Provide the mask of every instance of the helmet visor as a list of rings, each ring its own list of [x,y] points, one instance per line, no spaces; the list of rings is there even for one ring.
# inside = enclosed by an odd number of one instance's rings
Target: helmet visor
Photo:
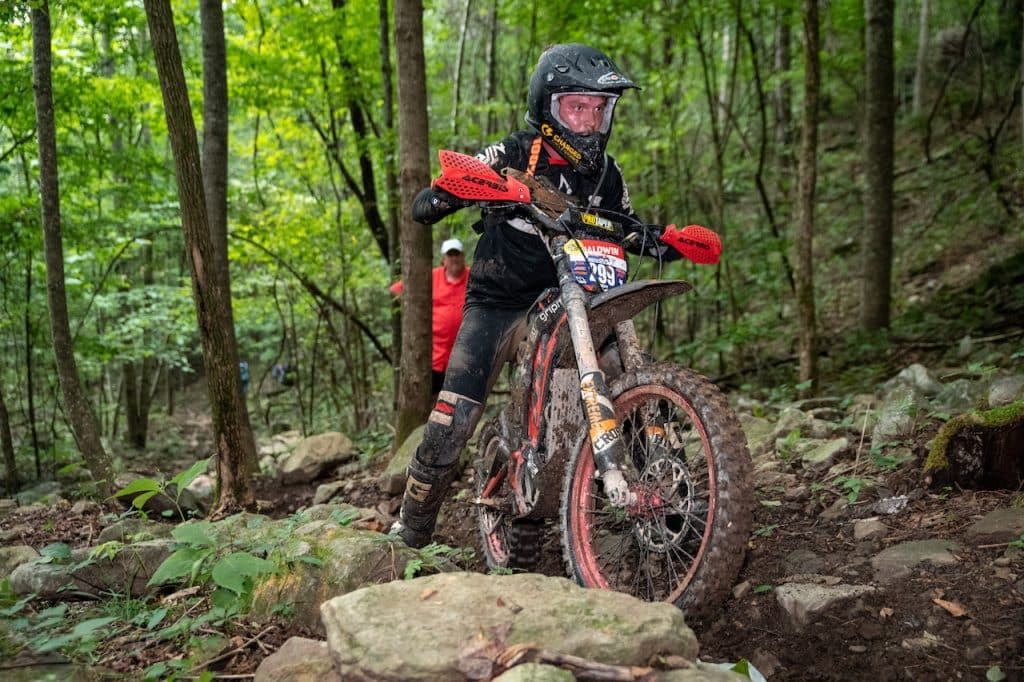
[[[569,131],[579,134],[590,134],[595,133],[607,135],[611,128],[614,110],[618,95],[614,94],[581,91],[583,92],[562,92],[551,94],[551,114],[555,121]]]

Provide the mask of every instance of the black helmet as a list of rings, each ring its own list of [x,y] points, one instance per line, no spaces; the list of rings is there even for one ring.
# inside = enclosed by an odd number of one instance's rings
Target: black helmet
[[[530,80],[526,121],[533,127],[576,169],[586,174],[594,174],[602,171],[604,150],[610,134],[615,102],[626,89],[638,87],[601,51],[578,43],[552,45],[542,53]],[[604,121],[599,131],[589,134],[575,133],[562,122],[558,114],[557,100],[563,94],[600,94],[608,97]]]

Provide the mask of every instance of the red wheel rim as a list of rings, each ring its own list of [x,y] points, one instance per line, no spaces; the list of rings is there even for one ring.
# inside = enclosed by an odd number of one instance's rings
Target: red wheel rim
[[[576,559],[580,579],[584,586],[605,589],[614,589],[601,568],[596,548],[596,531],[594,517],[597,487],[594,477],[595,469],[589,441],[584,444],[571,484],[570,525],[572,551]],[[686,574],[662,601],[676,602],[692,579],[704,555],[716,514],[716,489],[715,470],[708,436],[691,405],[676,392],[663,386],[646,385],[626,391],[615,400],[616,417],[621,421],[638,405],[656,396],[680,410],[679,420],[684,414],[688,419],[693,433],[699,437],[704,461],[707,469],[708,503],[707,517],[698,550],[691,560]]]

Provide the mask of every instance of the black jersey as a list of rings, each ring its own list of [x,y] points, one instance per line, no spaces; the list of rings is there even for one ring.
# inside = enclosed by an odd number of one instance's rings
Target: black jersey
[[[481,303],[504,308],[526,308],[547,288],[557,286],[555,269],[547,250],[531,224],[525,219],[507,211],[490,211],[484,209],[481,225],[483,229],[475,251],[467,287],[467,302]],[[603,179],[580,174],[559,158],[552,159],[546,147],[542,146],[533,173],[550,181],[554,187],[566,194],[579,197],[582,204],[634,216],[628,193],[617,163],[609,155]],[[530,161],[531,148],[537,135],[531,132],[517,132],[477,153],[476,157],[499,172],[506,168],[526,171]]]

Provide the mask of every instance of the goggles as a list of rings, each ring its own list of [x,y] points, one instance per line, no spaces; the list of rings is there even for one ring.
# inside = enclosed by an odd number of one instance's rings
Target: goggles
[[[567,130],[571,130],[571,128],[561,115],[562,100],[567,97],[580,96],[591,98],[602,98],[604,102],[602,112],[603,117],[600,126],[596,132],[603,135],[607,135],[611,128],[613,114],[616,102],[619,96],[615,94],[589,91],[579,92],[562,92],[551,94],[551,115],[557,123]]]

